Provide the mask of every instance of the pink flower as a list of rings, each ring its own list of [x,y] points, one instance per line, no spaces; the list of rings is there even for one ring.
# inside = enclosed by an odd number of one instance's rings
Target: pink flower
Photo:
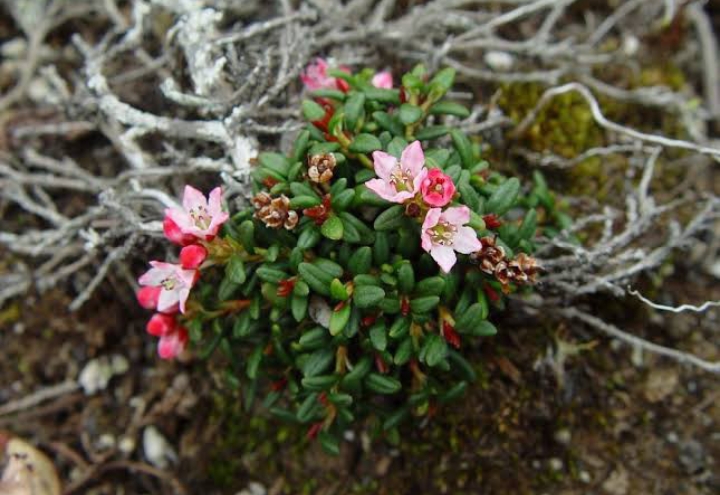
[[[320,58],[316,58],[314,62],[308,65],[300,77],[307,90],[312,91],[322,89],[339,89],[344,92],[349,91],[349,86],[346,81],[328,75],[327,72],[329,65],[325,59]],[[345,67],[339,67],[344,72],[350,73],[349,69]]]
[[[180,257],[180,264],[183,269],[190,269],[188,270],[196,269],[201,265],[206,258],[208,253],[206,249],[199,245],[187,245],[180,252],[179,259]]]
[[[153,267],[139,278],[138,282],[143,286],[160,287],[160,291],[157,302],[157,309],[159,312],[170,313],[176,311],[179,305],[180,312],[185,313],[185,304],[189,296],[190,290],[196,281],[198,274],[198,270],[189,270],[183,269],[181,265],[155,261],[149,263]]]
[[[157,308],[158,301],[160,293],[162,289],[161,287],[151,287],[143,287],[137,292],[136,296],[139,303],[143,308],[153,310]]]
[[[421,190],[425,203],[434,207],[442,207],[448,204],[455,193],[456,188],[451,178],[438,169],[430,169],[422,185]]]
[[[480,250],[482,245],[473,229],[464,225],[470,221],[470,211],[467,206],[447,208],[444,212],[439,208],[433,208],[428,211],[422,226],[421,236],[422,248],[429,253],[445,273],[449,272],[457,260],[455,252],[467,254]]]
[[[186,349],[188,341],[188,332],[184,327],[178,326],[171,333],[161,336],[158,343],[158,354],[161,359],[172,359],[178,356]]]
[[[222,210],[221,200],[222,194],[221,188],[217,187],[210,192],[208,199],[198,190],[186,184],[183,199],[183,207],[165,210],[166,217],[164,228],[167,238],[179,244],[187,244],[187,235],[202,240],[212,240],[217,234],[220,227],[230,216]],[[179,229],[179,234],[175,228]]]
[[[419,191],[428,171],[424,166],[424,155],[419,141],[414,141],[403,150],[399,163],[396,158],[382,151],[373,152],[374,168],[379,178],[367,181],[365,186],[382,198],[395,203],[402,203],[406,200],[414,197]]]
[[[146,332],[151,335],[158,337],[161,337],[169,334],[175,330],[177,326],[177,323],[174,316],[161,313],[156,313],[151,318],[146,325]]]
[[[383,71],[374,75],[372,79],[372,85],[377,88],[390,89],[393,87],[393,77],[391,72],[387,71]]]

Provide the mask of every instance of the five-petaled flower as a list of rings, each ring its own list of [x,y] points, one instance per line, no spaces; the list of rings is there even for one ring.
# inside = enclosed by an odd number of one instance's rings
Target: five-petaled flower
[[[310,91],[322,89],[338,89],[345,92],[349,90],[349,86],[346,81],[331,76],[327,74],[329,67],[328,62],[324,59],[320,58],[316,58],[314,62],[308,65],[300,77],[305,87]],[[346,67],[340,67],[341,71],[350,72]]]
[[[470,220],[470,209],[465,206],[447,208],[444,212],[439,208],[433,208],[428,211],[421,229],[421,244],[423,249],[428,252],[445,273],[449,272],[457,261],[456,253],[469,254],[479,250],[482,246],[475,232],[471,227],[465,226]]]
[[[182,208],[170,208],[165,211],[166,216],[164,224],[164,231],[169,240],[178,244],[186,245],[196,240],[212,240],[217,234],[220,227],[230,216],[223,211],[221,202],[222,194],[222,189],[217,187],[211,191],[207,200],[201,192],[186,184],[184,192]]]
[[[157,300],[156,308],[160,312],[167,313],[171,313],[179,309],[181,313],[185,313],[185,304],[189,296],[190,291],[200,273],[196,270],[183,269],[181,265],[156,261],[150,261],[151,268],[137,280],[141,286],[160,287],[160,291]]]
[[[434,207],[442,207],[448,204],[451,200],[456,190],[455,186],[451,178],[439,169],[431,169],[422,183],[421,190],[424,202],[428,205]]]
[[[427,170],[424,166],[424,154],[419,141],[414,141],[403,150],[399,162],[393,155],[380,151],[373,152],[374,168],[379,178],[366,181],[366,187],[374,192],[383,199],[397,203],[402,203],[412,198],[418,193],[427,174]]]

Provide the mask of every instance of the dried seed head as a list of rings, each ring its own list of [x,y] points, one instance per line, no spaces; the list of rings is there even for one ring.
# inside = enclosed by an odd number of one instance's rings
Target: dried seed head
[[[533,283],[536,281],[539,268],[536,259],[524,253],[519,253],[514,259],[510,261],[508,265],[514,274],[513,279],[518,283],[525,283],[529,282]]]
[[[487,236],[480,239],[482,246],[480,250],[472,254],[471,258],[480,265],[481,270],[489,274],[494,274],[497,265],[505,260],[505,252],[503,247],[496,245],[495,238]]]
[[[283,195],[273,199],[269,194],[262,192],[253,197],[253,203],[256,208],[255,216],[259,219],[267,226],[271,228],[277,228],[284,227],[289,230],[295,227],[298,221],[298,216],[296,212],[289,209],[289,199]]]
[[[412,202],[408,202],[406,206],[405,211],[406,215],[410,217],[418,217],[421,215],[422,211],[420,207],[417,203]]]
[[[311,181],[317,183],[325,183],[331,180],[333,176],[333,171],[337,164],[335,156],[331,153],[324,153],[322,154],[314,155],[309,158],[308,167],[308,176]]]

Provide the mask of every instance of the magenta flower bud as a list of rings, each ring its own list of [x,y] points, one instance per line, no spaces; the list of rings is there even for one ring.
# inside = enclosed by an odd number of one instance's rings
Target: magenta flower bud
[[[186,349],[188,341],[188,331],[183,327],[177,326],[174,332],[160,337],[158,344],[158,354],[161,359],[172,359],[178,356]]]
[[[183,269],[195,269],[199,267],[207,257],[208,252],[205,248],[199,245],[190,245],[183,248],[180,252],[180,264]]]
[[[166,216],[163,221],[163,230],[165,235],[167,239],[174,243],[182,246],[187,245],[191,243],[195,240],[193,236],[183,234],[180,228],[170,217]]]
[[[435,207],[442,207],[448,204],[451,200],[456,190],[455,186],[451,178],[439,169],[431,169],[428,173],[421,186],[421,190],[424,202],[430,206]]]
[[[174,316],[161,313],[156,313],[151,317],[146,326],[146,332],[151,335],[158,337],[168,335],[175,331],[177,324]]]
[[[139,303],[143,308],[147,309],[156,310],[160,294],[162,287],[147,287],[143,287],[139,289],[136,295],[137,299]]]

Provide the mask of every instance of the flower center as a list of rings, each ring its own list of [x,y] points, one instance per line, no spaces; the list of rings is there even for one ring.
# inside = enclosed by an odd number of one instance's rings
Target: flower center
[[[457,226],[445,222],[440,222],[434,228],[427,230],[433,243],[442,246],[449,246],[453,244],[454,238],[457,231]]]
[[[400,166],[396,166],[391,173],[390,182],[393,186],[394,185],[397,191],[405,191],[413,189],[413,178],[411,174],[411,170],[407,168],[404,172]]]
[[[161,281],[161,285],[165,290],[170,291],[174,290],[179,284],[179,282],[177,278],[171,276]]]
[[[191,209],[189,213],[196,227],[202,230],[207,230],[211,223],[211,217],[204,206],[199,206],[196,208]]]

